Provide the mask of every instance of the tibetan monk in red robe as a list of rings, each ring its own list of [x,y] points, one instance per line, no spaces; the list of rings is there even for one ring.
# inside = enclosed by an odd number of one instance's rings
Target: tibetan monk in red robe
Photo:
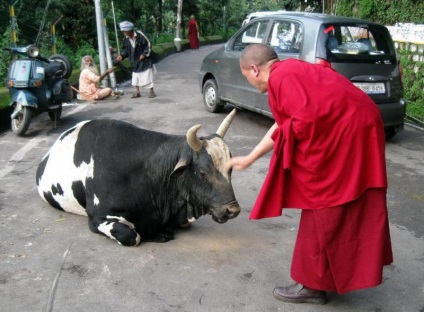
[[[359,289],[374,287],[382,283],[383,266],[393,262],[386,201],[387,183],[385,156],[385,133],[379,109],[370,98],[347,79],[329,67],[293,59],[280,61],[272,48],[266,45],[256,44],[248,46],[243,52],[240,61],[241,71],[248,81],[262,93],[268,92],[270,108],[276,122],[249,155],[232,158],[227,166],[242,171],[269,151],[273,150],[269,171],[249,218],[256,219],[281,216],[283,208],[302,208],[300,224],[292,261],[291,276],[296,283],[290,286],[274,288],[274,297],[287,302],[326,303],[326,291],[333,291],[340,294]]]
[[[189,45],[190,49],[198,49],[199,47],[199,31],[197,22],[195,19],[194,15],[192,15],[188,23],[188,33]]]

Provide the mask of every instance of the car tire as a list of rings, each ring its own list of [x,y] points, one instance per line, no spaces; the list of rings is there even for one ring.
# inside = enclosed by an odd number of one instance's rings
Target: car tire
[[[394,137],[397,133],[393,127],[389,128],[386,128],[385,131],[385,139],[388,140],[389,140]]]
[[[210,79],[205,82],[205,83],[203,87],[203,102],[205,107],[208,112],[214,113],[218,113],[222,111],[224,106],[224,103],[222,103],[219,97],[219,94],[217,84],[215,79]]]

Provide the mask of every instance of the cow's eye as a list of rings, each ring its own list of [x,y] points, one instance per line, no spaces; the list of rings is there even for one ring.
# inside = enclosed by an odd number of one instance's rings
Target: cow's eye
[[[202,177],[206,177],[207,175],[205,171],[203,170],[199,170],[199,174],[200,173]]]

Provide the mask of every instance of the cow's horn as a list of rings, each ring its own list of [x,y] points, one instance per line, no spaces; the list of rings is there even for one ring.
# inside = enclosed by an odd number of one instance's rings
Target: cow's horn
[[[216,134],[217,134],[222,138],[224,137],[236,113],[236,109],[233,109],[232,111],[223,121],[216,132]]]
[[[193,150],[197,152],[198,151],[202,148],[203,143],[199,140],[197,136],[197,132],[201,126],[202,125],[195,125],[188,130],[186,136],[188,144]]]

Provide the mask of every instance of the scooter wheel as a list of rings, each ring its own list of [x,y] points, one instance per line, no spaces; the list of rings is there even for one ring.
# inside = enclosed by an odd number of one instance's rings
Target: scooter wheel
[[[31,121],[32,115],[32,110],[28,107],[23,107],[22,109],[15,118],[11,120],[11,127],[13,132],[19,136],[23,136],[25,134],[29,127]]]

